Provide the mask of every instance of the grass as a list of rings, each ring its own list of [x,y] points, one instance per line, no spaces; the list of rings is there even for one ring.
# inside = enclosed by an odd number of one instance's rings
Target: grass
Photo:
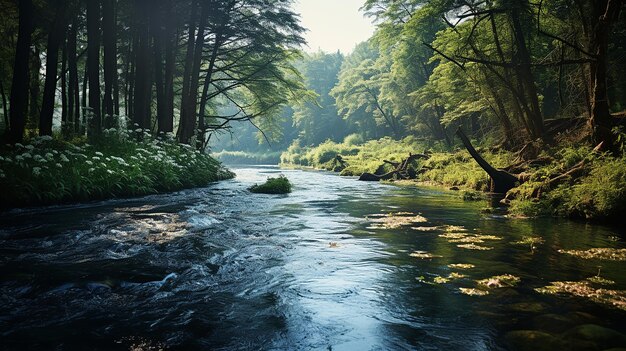
[[[511,190],[506,198],[511,198],[509,211],[512,215],[528,217],[553,216],[601,220],[615,220],[626,210],[626,152],[619,156],[592,152],[590,146],[560,146],[545,149],[541,156],[553,159],[546,164],[529,168],[527,172],[531,174],[528,181]],[[489,177],[471,157],[465,149],[450,150],[439,144],[408,137],[400,141],[387,138],[372,140],[359,144],[355,138],[339,143],[327,141],[316,147],[304,147],[295,142],[281,157],[281,164],[289,166],[306,166],[340,172],[346,176],[358,176],[365,172],[379,174],[392,170],[392,166],[382,162],[386,160],[397,162],[407,157],[409,153],[421,153],[427,150],[431,152],[429,159],[416,161],[409,166],[409,171],[417,175],[415,181],[449,187],[454,186],[461,188],[464,199],[473,200],[481,198],[475,191],[487,191],[489,187]],[[502,168],[515,163],[515,153],[504,151],[494,151],[478,147],[480,154],[496,168]],[[567,171],[583,160],[585,165],[582,175],[552,186],[547,186],[547,181]],[[335,160],[338,154],[346,163],[341,165]]]
[[[280,162],[280,152],[254,153],[239,151],[233,151],[223,150],[219,152],[213,153],[212,152],[212,156],[224,163],[229,164],[276,164]]]
[[[260,185],[256,184],[249,188],[250,191],[254,193],[275,194],[283,194],[290,193],[292,189],[292,186],[288,179],[283,175],[278,176],[280,177],[275,178],[269,177],[266,182]]]
[[[50,137],[37,137],[24,144],[6,145],[0,152],[0,207],[5,208],[24,206],[84,201],[111,198],[137,196],[206,185],[211,182],[234,177],[233,173],[223,168],[220,163],[208,155],[199,152],[187,145],[180,145],[175,142],[172,135],[162,138],[154,138],[144,131],[133,131],[133,138],[124,130],[109,129],[98,143],[91,145],[79,140],[72,143],[57,140]],[[141,136],[141,141],[137,141],[137,136]]]

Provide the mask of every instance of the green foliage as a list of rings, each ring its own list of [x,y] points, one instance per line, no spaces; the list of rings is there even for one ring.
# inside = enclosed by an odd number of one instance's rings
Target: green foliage
[[[254,193],[277,194],[284,194],[292,192],[292,186],[288,179],[284,175],[280,175],[279,177],[275,178],[269,177],[265,183],[258,185],[256,184],[249,188],[250,191]]]
[[[0,207],[11,207],[142,195],[206,185],[210,182],[233,177],[232,173],[226,170],[214,159],[187,146],[175,143],[172,135],[165,139],[151,138],[147,132],[141,132],[142,141],[137,141],[124,133],[112,129],[106,131],[105,136],[96,145],[82,144],[76,145],[46,137],[35,138],[25,145],[19,143],[4,150],[0,159]]]
[[[535,171],[532,180],[515,189],[515,198],[511,203],[510,212],[517,215],[530,216],[549,215],[593,219],[607,219],[616,218],[626,210],[626,157],[617,157],[606,155],[598,155],[591,152],[588,146],[578,148],[566,148],[555,153],[562,158],[555,162],[541,167]],[[582,176],[557,185],[552,189],[548,187],[544,181],[559,175],[583,160],[586,161]],[[536,193],[540,194],[539,198],[535,198]]]
[[[281,152],[260,152],[252,153],[254,152],[234,151],[220,151],[222,152],[212,153],[211,155],[222,162],[228,164],[275,164],[279,163]]]

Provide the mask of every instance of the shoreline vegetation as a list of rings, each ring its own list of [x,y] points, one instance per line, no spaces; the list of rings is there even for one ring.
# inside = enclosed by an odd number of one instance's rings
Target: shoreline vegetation
[[[576,142],[569,144],[562,142],[556,146],[534,145],[535,153],[530,161],[523,161],[521,154],[481,144],[477,149],[488,162],[496,168],[519,173],[525,181],[508,191],[502,202],[508,205],[508,214],[515,217],[530,217],[551,216],[603,221],[615,221],[626,208],[626,155],[616,156],[606,152],[595,151],[584,143]],[[398,141],[388,137],[361,143],[351,142],[357,138],[349,136],[341,143],[328,141],[312,147],[302,147],[295,144],[281,155],[281,167],[309,167],[337,172],[343,176],[360,176],[364,173],[382,175],[393,170],[393,163],[401,162],[411,154],[424,152],[429,158],[416,158],[410,162],[407,172],[408,180],[396,176],[388,181],[399,184],[432,185],[445,187],[454,190],[464,190],[460,193],[464,199],[471,200],[482,197],[476,191],[489,191],[490,178],[463,148],[450,149],[442,143],[420,140],[411,136]]]
[[[171,133],[159,138],[151,136],[148,131],[137,129],[130,133],[124,129],[117,130],[113,128],[106,130],[103,137],[92,144],[87,143],[83,137],[67,142],[47,136],[33,138],[27,142],[3,145],[0,160],[0,209],[131,197],[181,190],[187,188],[205,186],[212,182],[232,178],[234,174],[209,155],[201,152],[188,145],[177,143]]]

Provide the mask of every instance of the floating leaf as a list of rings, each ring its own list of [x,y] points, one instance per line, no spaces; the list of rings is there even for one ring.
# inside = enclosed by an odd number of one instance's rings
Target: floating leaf
[[[412,253],[409,256],[421,259],[426,259],[441,258],[442,256],[429,253],[425,251],[416,251]]]
[[[484,296],[489,294],[489,292],[487,291],[474,288],[459,288],[460,292],[466,295],[473,296]]]
[[[370,215],[377,218],[370,219],[370,221],[377,224],[368,228],[372,229],[394,229],[409,225],[416,223],[420,223],[427,222],[426,218],[420,215],[407,212],[401,212],[397,213],[392,213],[383,216],[379,215]]]
[[[443,234],[440,234],[439,237],[446,239],[460,239],[464,238],[469,234],[465,233],[447,233]]]
[[[553,295],[561,293],[573,295],[573,296],[585,298],[595,302],[605,304],[622,310],[626,310],[626,291],[620,290],[599,289],[592,287],[588,281],[582,281],[578,282],[574,281],[554,281],[549,285],[541,288],[537,288],[534,290],[540,293]]]
[[[433,227],[411,227],[411,229],[418,231],[435,231],[440,229],[440,227],[436,227],[437,226]]]
[[[595,276],[591,277],[586,279],[586,280],[592,283],[603,285],[611,285],[615,284],[615,281],[610,280],[599,276]]]
[[[587,250],[558,250],[558,252],[574,256],[585,259],[598,259],[618,261],[626,261],[626,249],[604,248],[594,248]]]
[[[457,264],[449,264],[448,267],[456,269],[471,269],[475,267],[475,265],[471,264],[467,264],[459,263]]]
[[[494,248],[490,247],[482,246],[471,243],[469,244],[463,244],[457,245],[457,247],[466,249],[475,250],[480,250],[484,251],[488,250],[492,250]]]
[[[465,227],[461,226],[448,225],[447,227],[446,225],[446,231],[453,232],[460,232],[467,231],[467,229]]]
[[[434,283],[439,284],[444,284],[449,282],[450,280],[449,278],[441,277],[442,276],[438,276],[433,279]]]
[[[512,287],[518,284],[522,280],[518,277],[510,274],[500,275],[491,277],[486,279],[478,280],[477,283],[481,286],[488,288],[493,288]]]
[[[451,272],[448,277],[448,278],[453,280],[454,279],[461,279],[466,277],[466,275],[456,272]]]

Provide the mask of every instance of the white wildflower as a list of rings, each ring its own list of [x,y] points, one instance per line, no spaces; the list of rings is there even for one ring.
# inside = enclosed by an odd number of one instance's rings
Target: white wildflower
[[[92,159],[96,161],[99,161],[100,159],[101,158],[97,156],[93,156]]]
[[[96,150],[95,155],[103,157],[101,156],[104,156],[103,153],[97,151]]]
[[[58,168],[62,168],[62,165],[60,163],[56,163],[56,167]]]
[[[69,160],[63,153],[61,156],[61,161],[64,162],[69,162]]]
[[[90,168],[89,167],[88,172],[92,172],[95,171],[95,168]]]
[[[93,162],[89,160],[88,160],[84,162],[88,165],[93,165]]]
[[[33,167],[32,171],[33,175],[37,176],[40,175],[41,169],[40,167]]]
[[[33,150],[34,148],[34,146],[29,144],[30,145],[26,145],[25,148],[28,150]]]

